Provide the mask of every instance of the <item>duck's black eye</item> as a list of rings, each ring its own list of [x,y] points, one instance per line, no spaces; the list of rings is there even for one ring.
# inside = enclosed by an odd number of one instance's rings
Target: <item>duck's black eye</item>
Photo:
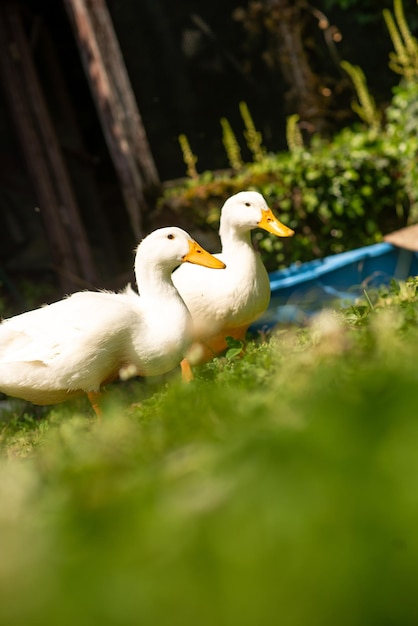
[[[175,237],[174,235],[170,233],[170,234],[167,235],[167,238],[171,240],[175,238]]]
[[[245,206],[249,207],[250,205],[251,207],[251,203],[249,202],[245,202]]]

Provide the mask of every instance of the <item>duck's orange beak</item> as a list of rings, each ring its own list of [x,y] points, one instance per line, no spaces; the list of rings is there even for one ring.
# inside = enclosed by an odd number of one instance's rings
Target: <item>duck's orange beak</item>
[[[259,227],[277,236],[284,237],[290,237],[294,235],[294,231],[280,222],[273,213],[270,208],[262,211],[262,215],[261,219],[258,223],[258,227]]]
[[[189,240],[189,252],[183,257],[183,261],[192,263],[215,269],[223,269],[227,266],[223,262],[208,252],[203,248],[194,240]]]

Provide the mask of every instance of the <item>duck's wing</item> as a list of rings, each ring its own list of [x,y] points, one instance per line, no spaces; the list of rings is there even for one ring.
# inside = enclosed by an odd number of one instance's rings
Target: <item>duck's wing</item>
[[[57,357],[69,352],[78,350],[81,356],[89,350],[96,349],[126,324],[127,318],[131,311],[131,296],[101,292],[79,292],[63,300],[3,321],[0,325],[0,363],[35,362],[51,363]]]

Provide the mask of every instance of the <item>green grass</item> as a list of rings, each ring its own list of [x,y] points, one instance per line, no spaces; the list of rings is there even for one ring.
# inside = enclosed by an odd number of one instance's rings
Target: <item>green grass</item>
[[[181,384],[175,376],[154,385],[135,383],[117,388],[109,399],[103,422],[98,425],[84,402],[34,413],[31,406],[3,418],[0,428],[0,621],[7,626],[90,625],[250,626],[399,625],[418,623],[417,581],[418,577],[418,308],[415,282],[369,297],[353,309],[321,317],[305,330],[283,329],[266,343],[250,342],[244,358],[218,359],[199,369],[191,385]]]

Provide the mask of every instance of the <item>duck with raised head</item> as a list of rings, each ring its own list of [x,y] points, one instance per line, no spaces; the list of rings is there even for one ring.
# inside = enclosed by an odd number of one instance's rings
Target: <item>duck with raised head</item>
[[[150,376],[163,374],[175,368],[181,361],[191,340],[191,321],[190,314],[171,279],[173,269],[184,262],[195,263],[214,269],[225,268],[224,263],[207,252],[182,229],[175,227],[157,229],[146,237],[137,248],[134,268],[139,294],[129,287],[120,293],[85,291],[75,293],[62,300],[2,321],[0,325],[0,391],[10,396],[21,398],[36,404],[49,404],[62,402],[83,393],[87,394],[97,415],[100,411],[98,400],[102,385],[127,372],[131,375]]]
[[[251,239],[251,230],[259,228],[280,237],[289,237],[294,235],[294,231],[280,222],[268,206],[263,196],[256,191],[244,191],[231,196],[224,204],[221,210],[219,235],[221,241],[222,251],[214,256],[226,264],[226,269],[221,272],[215,272],[209,268],[182,265],[173,274],[173,282],[191,313],[193,320],[193,332],[194,346],[190,353],[192,362],[204,362],[223,351],[227,346],[225,338],[230,336],[238,340],[243,340],[251,323],[255,321],[268,307],[270,299],[270,286],[268,274],[258,252],[254,249]]]

